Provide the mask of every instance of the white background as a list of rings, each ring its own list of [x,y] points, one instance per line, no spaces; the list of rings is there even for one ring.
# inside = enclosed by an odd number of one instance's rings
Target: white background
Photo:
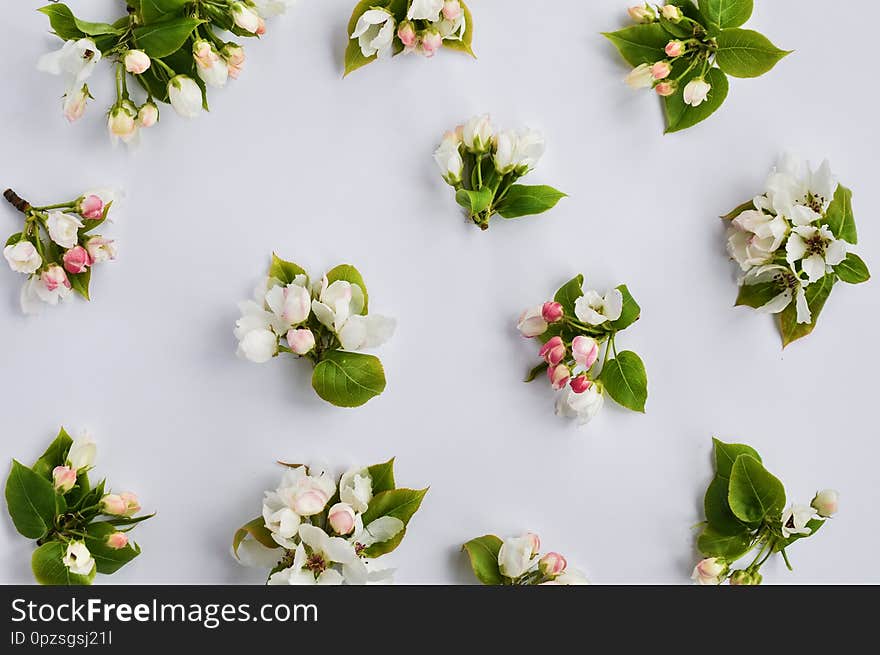
[[[394,559],[400,583],[472,583],[460,544],[477,535],[534,531],[598,583],[686,583],[696,558],[693,525],[702,519],[702,495],[712,474],[711,436],[753,444],[796,501],[808,502],[819,487],[840,488],[843,510],[819,535],[792,548],[793,574],[775,560],[763,568],[768,583],[880,582],[876,428],[877,285],[838,285],[814,334],[783,352],[772,319],[734,306],[736,270],[726,257],[720,215],[759,191],[777,155],[788,149],[816,161],[829,157],[839,178],[854,190],[861,254],[876,271],[880,265],[876,161],[878,142],[872,25],[866,0],[831,11],[819,0],[761,0],[749,25],[795,53],[762,79],[732,81],[729,100],[711,120],[682,134],[663,137],[661,108],[649,92],[632,92],[621,82],[627,68],[600,33],[626,24],[624,0],[473,0],[477,61],[446,51],[432,61],[402,56],[341,78],[345,28],[354,0],[309,1],[270,23],[267,37],[250,45],[243,78],[211,96],[213,112],[186,123],[168,108],[134,153],[109,145],[103,113],[113,100],[111,68],[102,65],[90,83],[95,98],[82,122],[70,127],[60,114],[61,80],[35,71],[38,55],[59,46],[34,2],[10,3],[0,26],[0,181],[38,204],[67,199],[94,185],[124,187],[129,197],[107,234],[121,239],[121,259],[94,272],[91,304],[79,300],[26,319],[16,305],[22,276],[0,274],[0,340],[3,350],[1,456],[32,462],[63,424],[73,431],[88,426],[100,444],[96,474],[108,474],[114,490],[134,490],[158,516],[134,532],[145,553],[111,579],[119,583],[260,583],[265,573],[240,567],[228,554],[233,530],[259,513],[262,493],[278,481],[277,459],[369,464],[397,456],[399,485],[432,487]],[[379,351],[390,380],[385,394],[357,411],[323,404],[310,389],[308,363],[282,358],[261,366],[236,359],[232,330],[239,300],[248,297],[274,250],[318,273],[342,261],[356,264],[367,278],[373,311],[399,317],[399,333]],[[651,384],[646,416],[608,406],[586,432],[553,415],[553,392],[543,383],[524,385],[521,377],[536,362],[535,343],[520,338],[513,327],[521,308],[539,303],[578,271],[600,290],[626,282],[642,306],[644,317],[618,340],[644,357]],[[527,182],[552,184],[572,195],[546,216],[494,223],[487,234],[464,222],[430,155],[445,129],[487,110],[501,127],[532,126],[546,133],[548,153]],[[0,524],[0,582],[30,582],[30,543],[16,534],[5,512]],[[122,2],[72,2],[84,19],[108,20]],[[19,216],[9,207],[0,211],[4,233],[17,231]]]

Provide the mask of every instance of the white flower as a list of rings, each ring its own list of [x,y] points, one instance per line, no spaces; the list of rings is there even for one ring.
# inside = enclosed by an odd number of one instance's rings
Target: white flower
[[[85,111],[88,98],[90,97],[88,85],[84,84],[81,86],[75,86],[70,88],[65,94],[63,100],[63,112],[66,119],[72,123],[82,117]]]
[[[230,8],[235,25],[245,31],[254,34],[259,30],[260,24],[260,17],[255,11],[242,2],[233,2],[230,6]]]
[[[359,285],[340,280],[329,284],[325,276],[321,283],[318,299],[312,300],[312,310],[319,321],[327,327],[335,331],[344,350],[354,350],[378,347],[392,336],[396,326],[396,320],[378,315],[361,316],[365,303],[363,291]]]
[[[278,338],[276,334],[270,330],[261,328],[249,331],[240,341],[237,351],[237,355],[255,363],[264,363],[270,360],[277,354],[278,348]]]
[[[68,544],[66,552],[62,559],[63,563],[73,574],[87,576],[91,574],[96,565],[94,560],[90,552],[83,541],[73,541]]]
[[[351,36],[352,39],[358,39],[362,54],[366,57],[376,55],[380,58],[390,55],[394,37],[396,24],[393,15],[385,9],[369,9],[361,15]]]
[[[295,550],[293,563],[291,567],[275,573],[270,576],[267,584],[272,585],[341,585],[344,581],[343,576],[336,570],[332,568],[322,568],[325,564],[324,560],[313,559],[308,556],[304,544],[299,544]]]
[[[548,324],[543,317],[543,304],[526,310],[518,318],[517,328],[525,338],[531,338],[542,335],[548,328]]]
[[[801,268],[808,277],[810,283],[817,281],[833,270],[833,266],[840,264],[846,257],[847,245],[843,240],[837,240],[827,227],[803,226],[798,225],[793,228],[786,245],[786,260],[792,265],[801,260]]]
[[[239,305],[242,315],[235,325],[234,334],[239,341],[238,355],[256,363],[263,363],[270,360],[277,352],[278,336],[285,334],[290,324],[278,314],[265,309],[266,299],[275,288],[283,288],[277,286],[277,282],[266,278],[255,291],[255,300],[242,301]]]
[[[651,64],[643,63],[632,70],[625,79],[626,84],[631,88],[637,90],[645,88],[650,88],[654,82]]]
[[[259,15],[265,18],[269,18],[283,14],[290,8],[294,6],[297,0],[252,0],[255,6]]]
[[[197,117],[202,109],[202,105],[203,99],[201,90],[195,81],[186,75],[177,75],[170,80],[167,87],[168,94],[171,105],[179,115],[185,118],[193,118]]]
[[[311,312],[311,292],[305,287],[307,283],[303,275],[302,281],[292,283],[285,287],[279,285],[271,287],[265,296],[266,304],[274,314],[282,320],[285,328],[302,323],[307,320]]]
[[[42,258],[33,244],[27,240],[8,245],[4,249],[3,254],[12,270],[20,273],[31,274],[38,270],[42,264]]]
[[[556,415],[577,419],[578,425],[583,426],[589,423],[602,409],[604,402],[604,394],[597,384],[592,383],[587,390],[581,393],[577,393],[569,387],[560,394],[556,402]]]
[[[402,531],[405,527],[404,523],[398,518],[390,516],[384,516],[376,519],[366,526],[363,525],[362,515],[358,514],[355,519],[354,535],[349,540],[356,548],[360,547],[362,549],[377,543],[383,543],[393,538]]]
[[[91,76],[96,65],[101,59],[101,52],[91,39],[85,38],[77,40],[67,40],[58,51],[42,55],[37,64],[38,70],[55,75],[62,75],[67,77],[70,88],[80,85]]]
[[[770,215],[760,210],[747,210],[734,219],[728,232],[728,241],[727,246],[730,256],[738,262],[744,272],[751,267],[767,263],[772,259],[773,254],[782,244],[788,231],[788,224],[783,217]]]
[[[123,56],[123,61],[126,71],[132,74],[137,75],[142,74],[151,67],[151,59],[143,50],[130,50]]]
[[[831,517],[838,511],[839,499],[839,494],[836,490],[830,489],[826,489],[817,493],[811,503],[811,505],[817,512],[820,517],[827,518]]]
[[[692,574],[692,579],[700,585],[720,585],[729,568],[727,563],[720,559],[714,557],[701,560],[696,566]]]
[[[222,59],[214,46],[210,43],[204,40],[198,40],[193,45],[193,55],[198,76],[209,86],[217,88],[223,87],[227,83],[228,77],[228,67],[226,62]]]
[[[120,140],[127,144],[136,143],[139,135],[139,125],[137,121],[138,109],[131,101],[124,100],[112,108],[108,115],[108,130],[111,138],[111,142],[115,144]]]
[[[494,131],[489,113],[480,116],[476,116],[468,120],[462,127],[461,140],[469,151],[475,153],[481,153],[485,152],[489,149],[494,133]]]
[[[454,186],[461,183],[464,164],[460,151],[461,140],[459,136],[456,132],[449,132],[444,136],[443,140],[434,153],[434,159],[445,181],[449,184]]]
[[[781,530],[784,538],[788,538],[796,534],[808,535],[813,531],[807,525],[809,521],[815,518],[816,511],[813,507],[801,505],[793,504],[783,513],[781,521],[782,525]]]
[[[343,474],[339,482],[340,499],[351,506],[356,512],[361,513],[365,512],[373,496],[372,489],[372,481],[368,468],[352,469]]]
[[[569,567],[561,574],[555,578],[554,583],[558,585],[571,586],[577,586],[590,585],[590,583],[586,576],[581,571]]]
[[[78,237],[78,230],[84,226],[78,217],[71,214],[67,214],[57,210],[53,210],[48,213],[47,227],[50,237],[55,243],[67,249],[72,248],[77,245]]]
[[[310,552],[309,560],[312,564],[313,570],[329,568],[332,564],[337,563],[342,565],[342,575],[346,583],[352,585],[365,585],[369,576],[365,564],[358,555],[353,544],[343,538],[330,536],[321,529],[311,525],[304,524],[299,527],[299,537],[308,548]]]
[[[701,78],[690,81],[685,87],[683,93],[684,102],[693,107],[697,107],[706,101],[708,94],[712,87],[704,79]]]
[[[412,20],[420,20],[437,21],[444,6],[444,0],[412,0],[407,15],[407,19]]]
[[[87,432],[84,432],[74,440],[70,448],[65,462],[72,468],[80,472],[93,466],[96,455],[97,447],[95,442]]]
[[[809,324],[812,320],[811,312],[806,297],[803,285],[795,273],[788,268],[778,265],[767,265],[754,268],[748,271],[740,283],[744,285],[753,285],[774,282],[777,286],[780,292],[764,305],[758,308],[758,311],[775,314],[782,312],[795,299],[796,305],[797,322]]]
[[[612,289],[603,297],[593,290],[586,291],[583,296],[579,297],[575,304],[575,314],[578,319],[590,325],[597,326],[609,321],[615,321],[621,317],[623,305],[623,297],[621,291],[617,289]]]
[[[508,130],[495,135],[496,151],[494,159],[496,168],[500,173],[505,174],[515,171],[520,176],[524,175],[535,167],[543,154],[545,147],[545,142],[543,137],[539,132],[532,130],[517,132]]]
[[[534,540],[527,535],[519,537],[509,538],[503,542],[498,555],[499,566],[502,574],[510,579],[517,579],[537,566],[538,560],[533,550]]]
[[[266,569],[267,568],[272,569],[277,565],[282,556],[284,551],[279,548],[269,548],[247,535],[238,546],[237,550],[232,553],[243,566]]]
[[[325,472],[318,475],[310,475],[304,466],[289,468],[285,473],[278,488],[265,494],[262,513],[266,528],[270,530],[275,541],[286,548],[293,548],[294,544],[293,540],[301,523],[301,517],[307,517],[321,512],[337,489],[334,482]]]
[[[824,214],[833,199],[838,184],[833,175],[828,160],[824,161],[816,171],[812,171],[807,163],[788,155],[771,173],[766,184],[768,202],[776,214],[787,218],[797,225],[808,225],[819,220]]]

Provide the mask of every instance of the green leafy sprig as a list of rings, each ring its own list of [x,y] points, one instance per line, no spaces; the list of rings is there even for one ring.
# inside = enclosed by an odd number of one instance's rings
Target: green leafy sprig
[[[760,567],[775,554],[780,554],[788,568],[792,569],[786,550],[795,542],[814,535],[837,510],[837,492],[830,490],[818,492],[809,506],[793,505],[786,509],[786,494],[783,484],[764,467],[761,457],[754,448],[741,444],[728,444],[713,438],[716,473],[705,494],[704,505],[706,519],[697,542],[698,549],[707,558],[698,564],[694,572],[694,579],[701,584],[720,584],[728,579],[731,584],[752,585],[761,583]],[[737,561],[753,551],[756,555],[743,569],[733,569]]]
[[[759,32],[740,27],[752,16],[754,0],[671,0],[668,4],[661,6],[647,4],[630,9],[630,14],[637,24],[604,35],[614,44],[624,59],[634,68],[626,81],[634,88],[653,88],[664,101],[667,133],[677,132],[693,126],[706,119],[721,107],[729,92],[728,76],[739,78],[753,78],[765,74],[790,52],[779,49]]]
[[[74,441],[63,428],[31,468],[14,459],[4,490],[9,514],[18,532],[28,539],[37,540],[32,559],[32,569],[37,582],[46,585],[89,585],[97,573],[112,574],[140,554],[140,548],[126,536],[135,525],[155,515],[134,516],[141,509],[134,494],[110,494],[104,479],[93,487],[89,479],[95,452],[94,444],[87,437]]]
[[[579,571],[568,566],[566,558],[556,551],[540,555],[541,541],[535,533],[527,533],[523,535],[503,540],[498,536],[490,534],[475,538],[465,543],[461,549],[468,555],[469,562],[475,576],[483,585],[496,586],[574,585],[584,585],[589,583],[585,576]]]

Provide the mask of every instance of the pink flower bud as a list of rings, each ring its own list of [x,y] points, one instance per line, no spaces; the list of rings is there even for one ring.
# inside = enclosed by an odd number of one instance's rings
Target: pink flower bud
[[[662,16],[668,20],[675,22],[679,21],[683,18],[683,14],[680,8],[674,5],[668,4],[661,8],[661,12]]]
[[[221,53],[227,64],[229,76],[236,80],[242,71],[245,60],[245,53],[244,48],[234,43],[229,42],[223,48]]]
[[[575,361],[586,369],[590,369],[597,360],[599,353],[599,344],[594,338],[583,336],[576,336],[572,343],[572,350]]]
[[[550,366],[555,366],[564,360],[567,351],[563,341],[560,336],[555,336],[542,346],[539,352],[539,356],[545,360]]]
[[[120,495],[114,494],[106,494],[101,501],[101,505],[102,511],[106,514],[116,516],[124,516],[126,512],[127,504],[125,500]]]
[[[78,245],[64,253],[62,260],[66,271],[71,274],[78,274],[82,273],[92,264],[92,260],[87,250],[83,247]]]
[[[219,55],[210,42],[203,40],[199,40],[194,43],[192,48],[194,59],[199,66],[208,69],[212,68],[216,62],[220,59]]]
[[[692,575],[692,579],[700,585],[720,585],[730,568],[724,560],[714,557],[701,560],[696,566]]]
[[[438,31],[430,29],[423,32],[420,39],[422,54],[427,57],[433,57],[436,52],[441,48],[443,39]]]
[[[659,80],[667,78],[671,73],[671,65],[665,61],[661,61],[654,64],[651,69],[652,76],[655,80]]]
[[[539,553],[541,544],[539,536],[533,533],[527,533],[525,536],[529,541],[531,545],[531,550],[532,556],[536,556]]]
[[[106,542],[109,547],[116,550],[124,548],[128,545],[128,538],[126,534],[122,532],[114,532],[107,537]]]
[[[316,489],[311,489],[298,494],[294,500],[293,507],[294,511],[301,516],[311,516],[322,511],[329,499],[324,493]]]
[[[586,392],[592,386],[592,382],[587,378],[586,374],[582,374],[572,378],[570,384],[573,391],[578,394]]]
[[[676,87],[673,83],[669,82],[662,82],[655,86],[655,91],[659,96],[663,97],[667,97],[672,95],[676,92]]]
[[[462,9],[459,0],[445,0],[442,12],[444,18],[453,21],[457,19],[462,15]]]
[[[102,218],[104,209],[104,203],[101,197],[93,194],[81,198],[77,204],[77,212],[84,218],[90,220],[96,220]]]
[[[151,102],[147,102],[141,106],[138,111],[137,121],[140,127],[147,128],[151,127],[156,124],[159,118],[159,111],[157,106]]]
[[[261,16],[258,19],[258,25],[255,34],[260,37],[266,33],[266,25],[264,20]]]
[[[555,323],[561,320],[564,315],[564,308],[560,303],[553,301],[544,303],[542,307],[542,318],[548,323]]]
[[[315,346],[316,341],[314,335],[310,329],[306,328],[292,329],[287,332],[287,340],[290,348],[296,355],[304,355],[310,352]]]
[[[686,48],[685,44],[682,41],[674,40],[668,43],[665,48],[665,52],[668,57],[675,58],[679,57],[685,52]]]
[[[833,516],[838,510],[839,498],[839,494],[836,490],[830,489],[826,489],[818,492],[812,501],[811,505],[821,517],[826,518]]]
[[[62,494],[63,494],[71,490],[75,484],[77,479],[77,471],[71,467],[65,466],[58,466],[53,469],[53,483],[55,490]]]
[[[131,516],[141,510],[140,504],[136,495],[130,492],[123,492],[120,496],[126,506],[124,516]]]
[[[137,75],[141,74],[150,68],[151,64],[150,57],[144,52],[140,50],[129,50],[125,55],[123,60],[126,71],[132,74]]]
[[[551,366],[548,370],[548,376],[554,390],[560,390],[564,388],[568,385],[571,375],[569,368],[563,364],[560,364],[555,366]]]
[[[45,288],[49,291],[55,291],[59,286],[63,286],[67,288],[71,288],[71,284],[64,270],[60,266],[53,264],[48,267],[41,275],[41,280]]]
[[[555,552],[551,552],[544,555],[539,562],[539,570],[546,576],[554,577],[558,576],[564,572],[567,566],[567,560],[560,554]]]
[[[343,535],[347,535],[353,531],[355,524],[355,513],[353,509],[349,504],[340,502],[331,507],[328,513],[328,518],[330,525],[336,534]]]
[[[406,48],[414,48],[417,42],[417,33],[414,24],[410,21],[405,21],[400,24],[398,31],[398,37]]]

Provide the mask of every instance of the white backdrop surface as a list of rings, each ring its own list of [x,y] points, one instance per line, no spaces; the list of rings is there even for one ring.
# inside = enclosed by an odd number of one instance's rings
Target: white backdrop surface
[[[79,300],[25,319],[16,305],[22,276],[0,273],[2,459],[34,460],[60,425],[89,428],[99,442],[98,474],[108,474],[114,489],[135,491],[158,516],[135,532],[144,554],[112,578],[115,583],[260,583],[263,573],[238,566],[228,555],[232,531],[259,512],[262,494],[282,473],[273,461],[320,458],[340,467],[397,457],[399,485],[432,487],[394,559],[399,583],[472,583],[460,543],[489,531],[504,536],[532,529],[597,583],[686,583],[695,559],[693,525],[702,518],[702,494],[712,474],[711,437],[751,443],[797,501],[808,502],[818,487],[840,488],[843,510],[818,536],[791,549],[794,574],[775,561],[763,569],[768,583],[879,582],[876,394],[878,295],[876,283],[836,288],[814,334],[783,352],[772,319],[733,306],[736,271],[725,255],[720,214],[759,191],[777,155],[788,149],[814,161],[829,157],[839,178],[853,189],[862,255],[876,271],[880,265],[877,182],[878,130],[872,23],[852,19],[872,9],[868,0],[854,0],[827,12],[818,0],[759,0],[750,25],[794,53],[762,79],[733,81],[729,100],[713,119],[680,135],[662,136],[661,108],[649,92],[633,93],[621,81],[627,70],[611,45],[598,34],[625,24],[624,0],[473,0],[477,61],[446,51],[431,61],[406,56],[341,77],[345,28],[354,0],[304,0],[249,48],[245,74],[211,98],[213,111],[188,124],[164,107],[161,122],[133,153],[109,145],[103,112],[112,101],[112,73],[101,67],[91,83],[94,100],[81,123],[69,127],[60,114],[61,81],[34,70],[38,55],[59,45],[34,1],[10,3],[0,30],[0,184],[42,203],[75,196],[88,187],[115,185],[128,194],[109,233],[121,240],[121,259],[95,272],[90,305]],[[274,250],[316,272],[347,261],[363,271],[375,311],[399,318],[397,336],[379,351],[390,383],[385,394],[359,410],[336,410],[313,395],[307,363],[281,358],[260,367],[235,358],[236,302],[248,296]],[[585,432],[554,416],[552,390],[520,381],[536,360],[535,345],[517,336],[514,319],[579,271],[600,290],[626,282],[642,306],[642,319],[620,337],[620,345],[641,353],[649,370],[650,396],[646,416],[609,405]],[[571,195],[548,215],[494,224],[487,234],[464,222],[430,155],[445,129],[487,110],[501,127],[532,126],[546,133],[548,153],[528,182],[553,184]],[[28,583],[31,544],[17,534],[4,511],[0,524],[0,583]],[[122,3],[70,1],[85,19],[104,20]],[[9,208],[0,211],[4,235],[17,230],[18,215]]]

